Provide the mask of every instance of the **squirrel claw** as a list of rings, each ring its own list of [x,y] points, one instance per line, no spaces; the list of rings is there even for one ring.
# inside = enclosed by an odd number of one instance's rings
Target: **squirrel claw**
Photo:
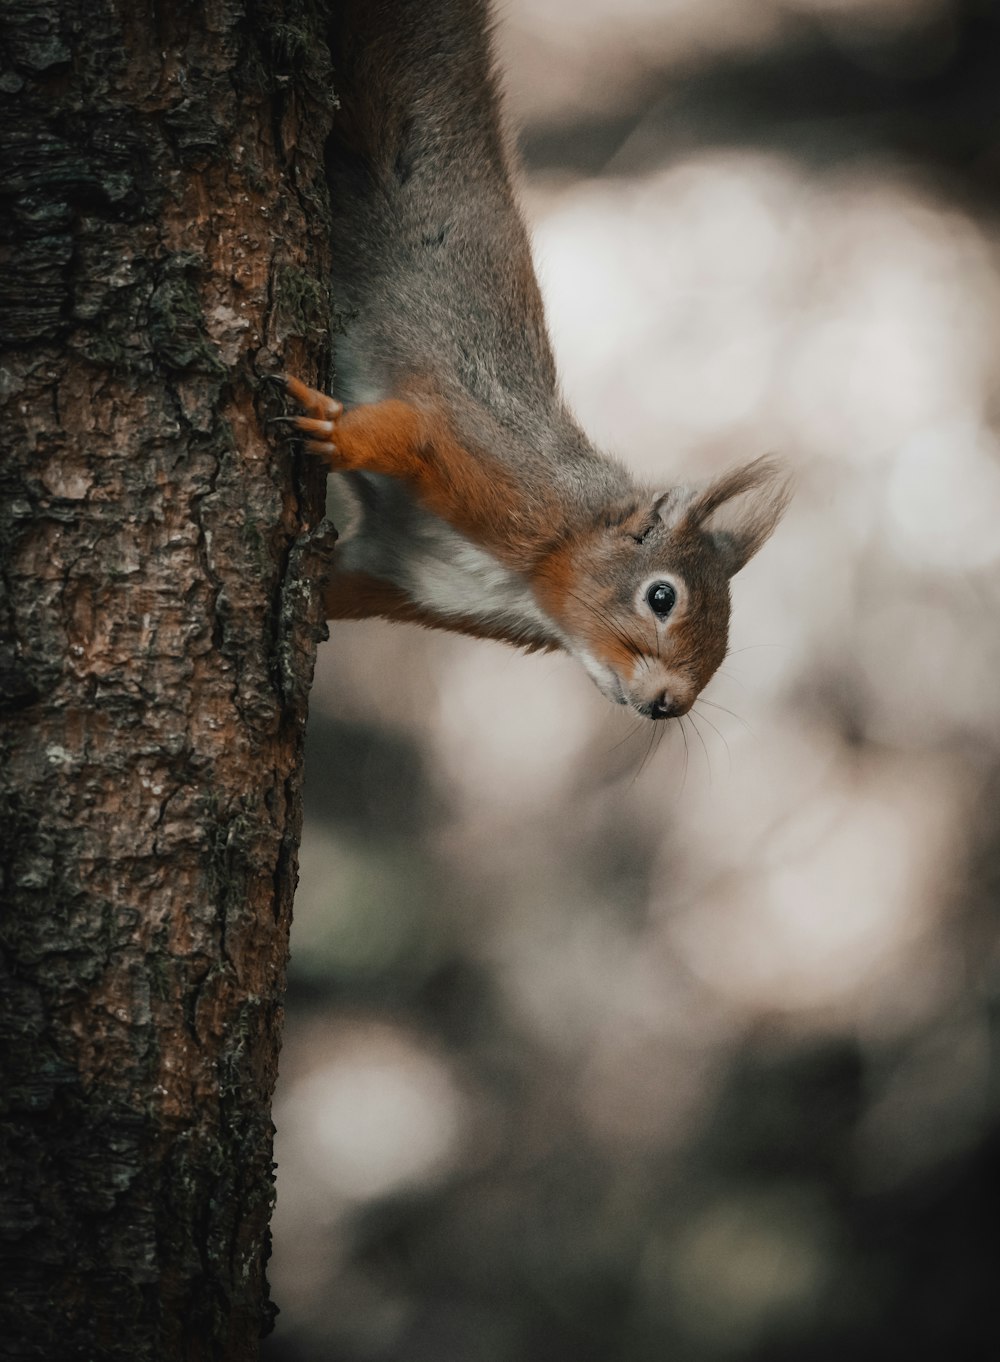
[[[316,419],[307,417],[292,418],[298,430],[306,435],[332,436],[335,429],[335,422],[331,420]]]
[[[307,440],[303,442],[305,450],[310,453],[321,457],[331,464],[336,461],[338,453],[336,446],[330,441]]]
[[[282,380],[287,391],[303,410],[305,415],[282,417],[277,419],[291,425],[297,434],[306,437],[303,442],[305,449],[310,453],[320,456],[332,467],[339,468],[339,452],[332,439],[336,429],[336,423],[343,412],[343,405],[335,399],[312,388],[290,375],[283,375]]]
[[[310,417],[333,421],[343,413],[343,405],[335,399],[312,388],[290,375],[283,375],[283,380],[287,391]]]

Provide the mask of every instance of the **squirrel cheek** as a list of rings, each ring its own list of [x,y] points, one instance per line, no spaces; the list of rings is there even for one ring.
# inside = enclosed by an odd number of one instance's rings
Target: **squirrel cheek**
[[[627,689],[618,673],[603,661],[585,649],[576,649],[574,654],[582,665],[590,678],[605,698],[616,704],[624,705],[629,703],[630,699]]]
[[[600,655],[605,662],[625,684],[631,684],[642,669],[642,659],[637,657],[633,649],[623,644],[619,645],[616,641],[603,640],[604,645]]]

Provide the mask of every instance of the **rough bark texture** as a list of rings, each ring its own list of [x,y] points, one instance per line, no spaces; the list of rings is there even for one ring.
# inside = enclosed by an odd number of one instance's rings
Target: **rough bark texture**
[[[334,107],[320,5],[212,0],[205,6],[101,0],[2,0],[1,138],[6,150],[0,194],[0,419],[5,430],[0,499],[0,699],[3,724],[0,959],[3,1131],[0,1352],[15,1359],[252,1359],[271,1316],[264,1274],[272,1190],[270,1115],[300,817],[299,786],[306,699],[320,626],[317,581],[324,550],[321,473],[267,435],[264,419],[281,405],[262,375],[286,366],[315,376],[329,343],[328,214],[321,152]]]

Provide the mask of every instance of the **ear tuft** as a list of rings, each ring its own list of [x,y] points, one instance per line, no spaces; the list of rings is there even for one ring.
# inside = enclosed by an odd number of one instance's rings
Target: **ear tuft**
[[[792,489],[791,478],[783,463],[769,456],[763,456],[722,476],[693,496],[684,509],[684,524],[710,535],[723,556],[727,575],[732,576],[742,568],[770,536],[788,505]]]

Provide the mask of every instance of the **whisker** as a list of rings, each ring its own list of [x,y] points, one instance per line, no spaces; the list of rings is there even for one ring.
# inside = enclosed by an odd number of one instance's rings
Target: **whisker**
[[[733,754],[725,735],[710,719],[707,714],[699,714],[698,718],[704,720],[713,733],[717,735],[719,741],[726,750],[726,762],[729,766],[729,774],[733,775]]]
[[[635,722],[624,736],[609,749],[609,754],[615,752],[626,743],[630,741],[641,729],[645,721],[638,717]]]
[[[655,647],[655,655],[658,660],[661,656],[661,640],[658,628],[655,621],[651,617],[648,622],[651,630]]]
[[[653,755],[653,759],[655,762],[659,747],[666,738],[667,731],[665,723],[658,724],[658,728]]]
[[[690,720],[695,733],[702,747],[706,760],[710,784],[712,779],[712,771],[709,753],[704,738],[695,721],[693,712],[689,712],[687,716]]]
[[[732,754],[727,740],[724,735],[708,716],[700,713],[699,717],[712,728],[722,742],[726,750],[730,774],[732,774],[733,768]]]
[[[642,651],[634,641],[627,636],[616,620],[602,607],[584,598],[568,587],[567,594],[604,626],[630,654],[636,657],[643,656]]]
[[[727,649],[725,656],[730,657],[735,656],[742,652],[764,648],[781,648],[787,646],[779,643],[757,643],[759,644],[746,645],[738,649]]]
[[[649,743],[647,744],[645,752],[633,778],[631,784],[634,785],[643,771],[652,751],[656,736],[655,725],[653,731],[650,735]]]
[[[718,727],[713,722],[709,717],[703,714],[697,715],[713,730],[728,749],[728,744],[724,735]],[[695,711],[693,707],[692,713]],[[703,703],[701,701],[696,703]]]
[[[687,779],[689,760],[689,747],[685,730],[682,724],[679,725],[684,744],[685,754],[683,771],[682,775],[681,792],[685,789]]]
[[[725,713],[733,718],[742,725],[749,733],[753,734],[753,730],[749,722],[732,710],[714,701],[703,696],[699,696],[697,703],[711,706]],[[707,716],[700,716],[707,719]]]

